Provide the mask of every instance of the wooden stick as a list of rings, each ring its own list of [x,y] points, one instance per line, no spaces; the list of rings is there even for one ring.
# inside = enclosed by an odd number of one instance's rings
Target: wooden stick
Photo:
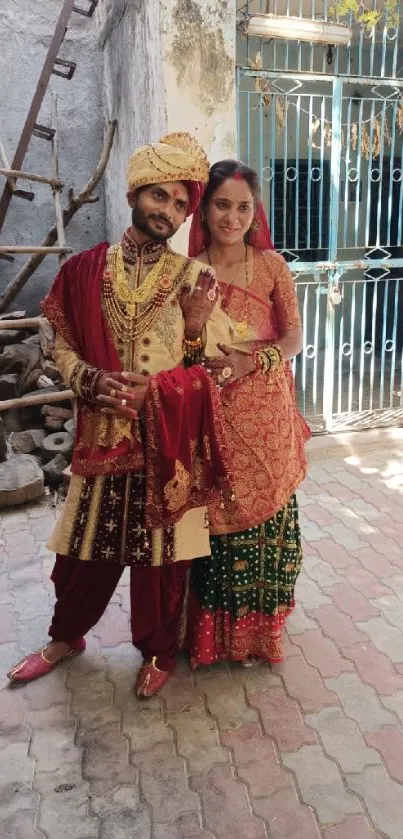
[[[63,247],[35,246],[2,245],[0,248],[0,253],[14,253],[21,254],[25,253],[44,254],[51,254],[70,253],[74,249]]]
[[[10,172],[10,166],[5,148],[0,138],[0,158],[4,167],[6,167]],[[13,194],[16,190],[16,181],[10,176],[8,179],[9,186]]]
[[[0,401],[0,413],[15,408],[20,408],[37,405],[57,403],[58,402],[71,400],[75,398],[75,396],[72,390],[66,390],[50,393],[50,392],[27,395],[6,400]]]
[[[42,324],[46,322],[46,318],[38,316],[38,317],[27,318],[23,318],[11,320],[0,320],[0,329],[30,329],[35,328],[39,329]]]
[[[64,185],[60,179],[27,172],[0,167],[0,175],[4,175],[9,181],[20,178],[20,179],[47,184],[58,189],[62,189]]]
[[[108,124],[101,156],[97,166],[88,182],[76,196],[70,192],[67,206],[63,211],[63,224],[65,228],[80,207],[87,203],[92,203],[98,199],[94,196],[93,192],[103,175],[107,165],[112,147],[117,124],[116,119]],[[0,296],[0,313],[5,312],[9,306],[44,259],[46,254],[36,253],[30,258],[6,287]],[[57,229],[55,224],[49,231],[42,242],[43,247],[52,246],[57,240]]]
[[[58,142],[58,122],[57,99],[57,94],[52,95],[52,126],[55,130],[51,143],[52,153],[52,173],[56,182],[59,178]],[[55,208],[56,224],[59,247],[66,247],[65,231],[63,221],[63,216],[61,204],[60,188],[53,188],[52,190]],[[59,255],[59,265],[66,261],[66,253]]]

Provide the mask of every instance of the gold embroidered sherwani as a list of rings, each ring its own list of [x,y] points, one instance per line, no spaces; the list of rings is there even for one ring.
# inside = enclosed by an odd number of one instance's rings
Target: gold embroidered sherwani
[[[139,524],[140,507],[143,502],[145,490],[144,474],[140,472],[127,475],[98,475],[88,478],[73,473],[63,512],[48,543],[49,549],[59,554],[73,556],[82,560],[115,561],[125,564],[144,564],[161,565],[168,551],[171,561],[188,560],[210,554],[208,521],[205,508],[190,509],[173,528],[147,531]],[[150,376],[183,364],[184,321],[177,294],[185,283],[194,288],[201,272],[205,272],[206,266],[177,254],[176,269],[178,279],[150,328],[130,344],[121,342],[108,314],[108,308],[103,300],[103,310],[124,370]],[[135,288],[141,285],[166,250],[166,243],[150,242],[140,248],[126,231],[122,240],[123,259],[127,276]],[[88,412],[87,425],[84,412],[82,440],[90,445],[94,435],[98,445],[113,448],[123,439],[139,433],[138,424],[124,418],[99,414],[95,424],[93,412]],[[87,391],[88,367],[60,334],[56,334],[54,357],[65,383],[81,398]],[[205,354],[217,355],[217,342],[231,343],[230,320],[217,304],[205,330]]]

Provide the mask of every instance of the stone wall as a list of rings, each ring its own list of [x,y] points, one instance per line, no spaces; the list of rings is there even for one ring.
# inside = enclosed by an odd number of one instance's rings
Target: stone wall
[[[72,80],[68,81],[52,76],[39,121],[43,124],[50,124],[51,91],[58,94],[60,137],[60,171],[67,188],[79,189],[85,182],[96,164],[102,146],[104,117],[102,111],[102,54],[98,44],[98,35],[95,21],[73,13],[65,41],[60,50],[60,57],[77,61],[77,69]],[[61,0],[2,0],[0,14],[0,135],[11,162],[62,5]],[[33,189],[36,198],[32,204],[20,199],[12,200],[0,237],[0,243],[38,244],[55,220],[51,188],[37,184]],[[86,206],[77,214],[67,229],[67,242],[77,251],[91,246],[105,237],[105,222],[104,189],[102,184],[98,193],[102,197],[99,203]],[[29,313],[38,313],[38,303],[48,288],[57,269],[57,258],[47,257],[21,293],[14,308],[26,308]],[[50,144],[34,137],[31,141],[24,165],[26,171],[50,173]],[[0,291],[10,281],[25,258],[19,256],[12,265],[0,260]],[[0,178],[2,190],[5,179]]]

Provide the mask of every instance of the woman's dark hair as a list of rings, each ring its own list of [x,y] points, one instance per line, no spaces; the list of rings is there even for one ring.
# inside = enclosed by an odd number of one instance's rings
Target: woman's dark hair
[[[209,179],[201,205],[202,210],[206,210],[212,197],[220,186],[229,178],[239,178],[245,180],[250,188],[255,202],[259,198],[260,190],[258,175],[254,170],[239,161],[230,159],[221,161],[213,165],[210,171]]]

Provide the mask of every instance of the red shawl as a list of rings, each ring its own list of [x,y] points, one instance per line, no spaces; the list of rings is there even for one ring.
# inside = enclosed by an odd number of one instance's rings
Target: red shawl
[[[131,439],[125,438],[112,449],[99,446],[96,435],[97,425],[103,416],[98,406],[78,400],[78,416],[72,473],[82,475],[121,474],[146,468],[147,482],[147,522],[153,527],[175,523],[190,508],[207,504],[223,488],[229,488],[228,470],[226,465],[224,423],[221,406],[213,383],[201,367],[186,371],[181,368],[151,377],[146,401],[147,437],[144,447],[134,428]],[[102,277],[106,262],[108,243],[101,243],[94,248],[71,258],[62,266],[49,293],[42,304],[43,311],[54,328],[87,364],[107,372],[122,371],[122,365],[102,309]],[[93,422],[94,432],[93,445],[85,448],[80,444],[84,419],[88,430],[88,418]],[[182,485],[180,494],[176,485],[177,479]]]

